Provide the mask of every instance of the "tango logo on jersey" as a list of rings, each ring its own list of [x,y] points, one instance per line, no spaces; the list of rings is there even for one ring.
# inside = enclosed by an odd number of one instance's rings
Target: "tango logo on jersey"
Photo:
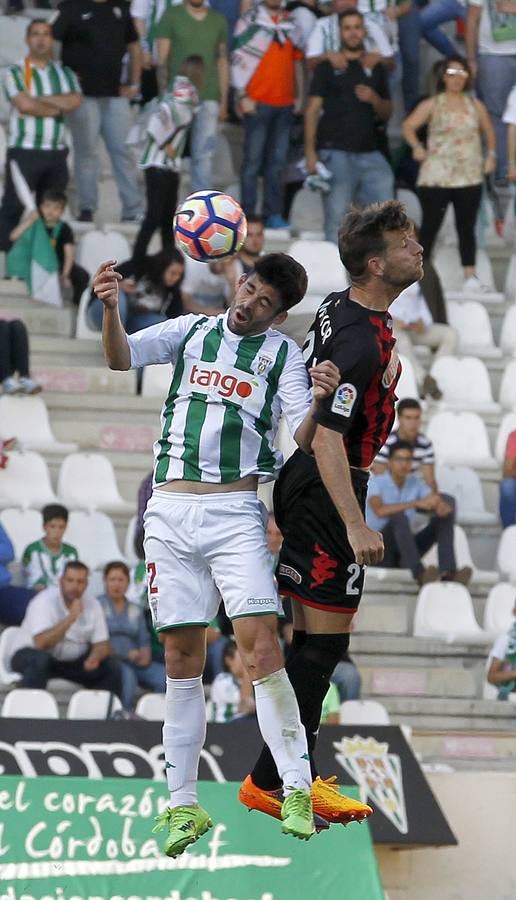
[[[337,561],[333,559],[316,543],[314,547],[315,555],[313,559],[313,563],[310,575],[313,580],[309,588],[319,587],[325,582],[336,577],[336,569],[338,565]]]
[[[225,374],[214,368],[201,369],[197,365],[193,365],[191,371],[189,380],[190,384],[209,389],[216,392],[226,400],[236,394],[241,399],[246,399],[252,394],[254,382],[239,380],[235,375]]]
[[[382,376],[382,386],[388,389],[395,379],[397,374],[400,362],[398,353],[396,348],[393,346],[389,362]]]

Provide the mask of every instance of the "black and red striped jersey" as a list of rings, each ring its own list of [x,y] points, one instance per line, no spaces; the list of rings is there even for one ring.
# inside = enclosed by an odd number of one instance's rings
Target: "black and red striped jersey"
[[[324,360],[330,360],[340,369],[340,384],[335,393],[321,403],[315,418],[321,425],[342,433],[350,466],[368,468],[390,433],[394,420],[395,389],[402,369],[395,348],[395,339],[392,333],[392,320],[389,313],[371,310],[351,300],[348,290],[330,294],[321,305],[303,346],[303,354],[307,368]]]

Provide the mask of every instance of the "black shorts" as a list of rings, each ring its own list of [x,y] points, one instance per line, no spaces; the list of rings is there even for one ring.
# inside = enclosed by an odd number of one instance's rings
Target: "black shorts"
[[[356,563],[354,554],[348,541],[345,527],[318,474],[315,462],[300,450],[284,466],[274,490],[274,508],[277,523],[284,537],[276,572],[280,593],[308,606],[331,612],[352,613],[356,611],[362,595],[366,567]],[[360,507],[364,516],[367,491],[368,473],[351,469],[353,487]]]

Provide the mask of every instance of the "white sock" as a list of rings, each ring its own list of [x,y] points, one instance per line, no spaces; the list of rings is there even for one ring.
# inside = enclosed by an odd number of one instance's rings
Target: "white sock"
[[[193,678],[183,679],[172,679],[167,676],[165,718],[163,729],[163,742],[166,765],[166,776],[170,794],[170,804],[172,808],[185,805],[197,804],[197,784],[200,753],[206,737],[206,714],[204,693],[201,676]]]
[[[287,794],[296,789],[310,790],[312,780],[305,731],[301,722],[299,710],[294,690],[289,680],[285,668],[254,682],[257,718],[262,736],[268,746],[273,757],[284,786],[284,793]]]

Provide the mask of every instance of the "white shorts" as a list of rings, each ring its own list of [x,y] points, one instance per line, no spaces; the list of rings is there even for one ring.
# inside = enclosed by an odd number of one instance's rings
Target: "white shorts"
[[[278,614],[282,612],[272,569],[272,561],[266,545],[266,509],[253,492],[229,492],[198,495],[155,490],[148,503],[144,518],[145,534],[144,546],[148,577],[148,597],[155,629],[159,631],[190,624],[207,625],[215,618],[222,597],[229,618],[267,614]]]

